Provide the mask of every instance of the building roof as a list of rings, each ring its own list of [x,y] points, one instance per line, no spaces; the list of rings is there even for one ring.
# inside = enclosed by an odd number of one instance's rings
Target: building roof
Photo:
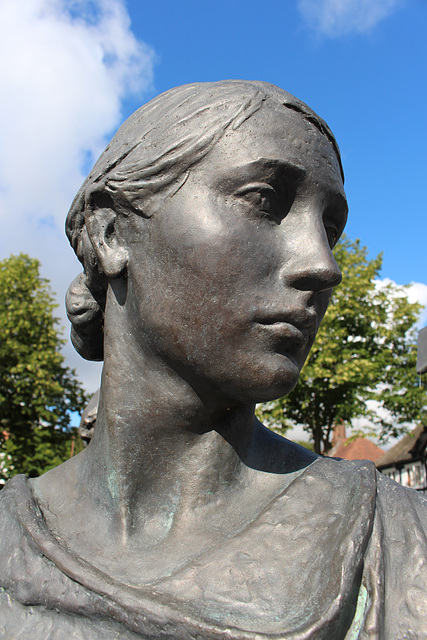
[[[376,465],[379,469],[394,465],[397,463],[402,463],[407,462],[425,457],[427,444],[427,428],[422,425],[418,425],[412,432],[404,436],[401,440],[382,456],[376,460]]]
[[[375,462],[384,455],[384,451],[379,447],[366,438],[361,437],[354,440],[346,440],[342,442],[330,452],[330,455],[348,460],[369,460]]]

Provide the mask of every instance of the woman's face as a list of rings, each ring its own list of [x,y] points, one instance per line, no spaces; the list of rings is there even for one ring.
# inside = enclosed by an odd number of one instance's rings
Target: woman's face
[[[134,217],[129,253],[127,306],[130,329],[138,345],[150,357],[164,361],[201,392],[217,395],[231,403],[265,401],[288,393],[295,385],[328,304],[333,287],[340,282],[340,272],[330,250],[341,234],[346,221],[347,207],[338,162],[330,143],[314,126],[289,109],[263,108],[234,131],[227,133],[198,165],[194,167],[174,195],[160,196],[152,206],[149,219]]]

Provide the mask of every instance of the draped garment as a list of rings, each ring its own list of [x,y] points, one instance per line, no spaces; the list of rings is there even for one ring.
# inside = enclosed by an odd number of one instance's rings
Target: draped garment
[[[426,564],[427,500],[423,495],[401,486],[377,473],[373,463],[318,458],[275,498],[242,530],[194,558],[173,574],[143,586],[127,585],[119,582],[67,549],[67,543],[49,530],[26,476],[15,476],[0,493],[0,637],[4,640],[137,640],[427,640],[427,571]]]

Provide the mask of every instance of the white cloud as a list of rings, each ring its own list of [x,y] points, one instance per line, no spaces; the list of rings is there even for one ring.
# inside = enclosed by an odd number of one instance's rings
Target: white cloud
[[[408,298],[411,303],[416,302],[420,303],[423,307],[420,318],[419,324],[419,328],[421,328],[427,324],[427,284],[421,283],[411,282],[408,291]]]
[[[403,0],[298,0],[297,6],[305,21],[310,28],[329,37],[335,37],[355,33],[369,32],[382,20],[388,16],[398,5],[402,4]]]
[[[416,326],[420,329],[427,324],[427,284],[416,282],[411,282],[406,289],[402,290],[407,297],[410,303],[419,303],[422,307],[419,319]],[[375,281],[376,287],[382,287],[391,284],[400,287],[394,281],[388,278]]]
[[[2,232],[0,239],[0,258],[22,251],[40,259],[43,265],[43,275],[50,279],[61,300],[61,314],[64,319],[62,300],[69,282],[77,275],[79,266],[67,243],[63,229],[65,216],[75,194],[91,164],[106,144],[106,139],[121,122],[121,103],[131,93],[141,94],[151,88],[154,53],[147,45],[135,38],[123,0],[3,0],[0,4],[0,85],[3,91],[0,106],[1,135],[0,140],[0,217]],[[79,366],[80,360],[71,356],[73,366]],[[93,388],[93,380],[87,387]]]

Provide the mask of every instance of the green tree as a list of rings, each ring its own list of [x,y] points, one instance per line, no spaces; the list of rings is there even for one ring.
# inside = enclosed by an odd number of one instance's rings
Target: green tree
[[[73,371],[64,365],[64,358],[60,350],[65,341],[60,336],[57,318],[52,314],[56,306],[47,280],[40,277],[38,261],[22,254],[0,261],[0,455],[1,459],[0,476],[4,479],[19,473],[26,473],[31,476],[38,475],[70,457],[72,448],[79,447],[74,431],[70,426],[70,412],[81,410],[85,403],[86,397]]]
[[[416,358],[415,324],[420,313],[420,305],[409,303],[407,296],[407,287],[389,283],[378,283],[382,262],[382,255],[369,261],[366,248],[360,246],[360,242],[343,238],[334,251],[343,274],[343,282],[335,289],[328,309],[309,357],[302,371],[297,387],[286,397],[258,406],[257,415],[266,425],[283,432],[293,424],[301,424],[309,434],[317,453],[326,453],[331,447],[330,440],[334,426],[341,422],[350,424],[353,419],[365,417],[374,425],[376,435],[384,441],[391,435],[397,436],[406,431],[405,423],[421,419],[426,399],[425,390],[419,387],[415,370]]]

